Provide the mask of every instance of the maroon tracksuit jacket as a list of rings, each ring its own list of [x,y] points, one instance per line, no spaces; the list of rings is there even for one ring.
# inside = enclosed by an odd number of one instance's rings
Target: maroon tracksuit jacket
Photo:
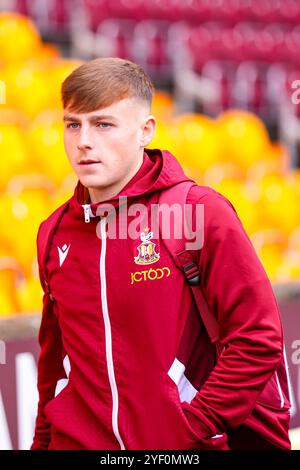
[[[198,257],[204,295],[218,317],[222,342],[226,346],[214,369],[214,352],[193,301],[190,290],[181,272],[175,265],[161,239],[145,240],[151,228],[142,227],[144,239],[105,238],[105,218],[95,217],[97,205],[84,206],[84,187],[79,183],[54,234],[46,264],[47,278],[51,291],[51,298],[45,293],[42,321],[39,336],[41,348],[38,369],[39,404],[35,435],[32,449],[189,449],[225,449],[236,439],[240,448],[277,447],[288,449],[289,406],[286,376],[283,364],[282,327],[277,305],[267,276],[230,202],[212,189],[202,186],[193,187],[186,202],[204,204],[204,245]],[[166,152],[146,150],[140,170],[118,196],[128,196],[128,207],[135,203],[143,203],[150,209],[151,203],[157,203],[161,191],[188,179],[173,156]],[[264,439],[258,445],[249,428]],[[143,258],[151,254],[153,262],[143,265]],[[117,196],[111,202],[118,212],[119,200]]]

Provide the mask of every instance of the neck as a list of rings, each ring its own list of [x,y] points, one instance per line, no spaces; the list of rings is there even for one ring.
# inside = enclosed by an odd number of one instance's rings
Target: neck
[[[125,178],[107,187],[101,188],[88,188],[89,197],[92,204],[102,202],[111,199],[121,192],[121,191],[139,170],[143,162],[143,153],[141,157],[138,161],[135,167],[132,168],[132,171],[128,173]]]

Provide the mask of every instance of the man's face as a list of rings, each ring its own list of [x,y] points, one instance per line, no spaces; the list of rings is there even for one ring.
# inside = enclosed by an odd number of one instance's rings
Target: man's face
[[[106,196],[113,196],[121,190],[138,170],[142,162],[144,147],[151,141],[155,127],[155,120],[149,113],[147,105],[134,98],[125,98],[107,107],[88,113],[78,113],[70,111],[67,107],[64,111],[64,144],[67,155],[73,169],[81,183],[90,190],[90,195],[104,192]]]

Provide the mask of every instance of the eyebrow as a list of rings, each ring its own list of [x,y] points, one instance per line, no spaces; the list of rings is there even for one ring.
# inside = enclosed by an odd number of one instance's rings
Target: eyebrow
[[[108,120],[112,121],[116,121],[116,119],[114,116],[108,115],[94,115],[89,118],[88,117],[88,122],[93,123],[99,121]],[[81,120],[74,116],[70,115],[66,115],[63,117],[63,121],[66,122],[70,122],[68,121],[79,123],[81,122]]]

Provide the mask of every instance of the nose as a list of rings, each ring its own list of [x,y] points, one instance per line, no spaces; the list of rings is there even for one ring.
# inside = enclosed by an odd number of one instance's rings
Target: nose
[[[82,126],[80,130],[79,136],[78,138],[77,147],[80,151],[84,150],[88,150],[93,148],[92,140],[91,137],[90,132],[88,127]]]

